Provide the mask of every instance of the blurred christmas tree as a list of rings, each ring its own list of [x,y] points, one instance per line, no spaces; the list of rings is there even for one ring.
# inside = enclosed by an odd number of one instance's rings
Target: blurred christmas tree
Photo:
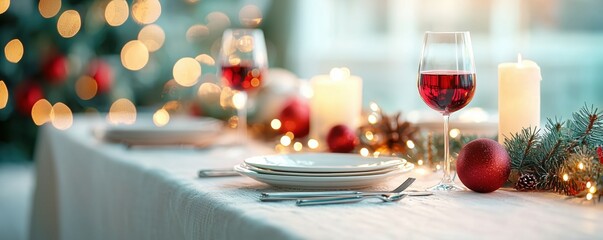
[[[20,158],[30,158],[33,151],[38,125],[51,124],[61,129],[70,127],[71,113],[86,112],[95,113],[108,111],[112,105],[118,102],[134,103],[140,110],[147,108],[153,111],[163,107],[182,108],[182,102],[195,102],[202,82],[217,83],[215,61],[219,47],[219,40],[224,29],[231,27],[258,27],[262,21],[262,11],[268,7],[271,1],[256,1],[251,4],[247,1],[151,0],[12,0],[0,0],[0,42],[4,46],[4,58],[0,60],[0,162]],[[186,82],[174,81],[174,64],[184,58],[193,58],[198,61],[184,65],[179,71],[192,71],[200,66],[202,70],[200,77]],[[194,104],[197,113],[199,104]]]

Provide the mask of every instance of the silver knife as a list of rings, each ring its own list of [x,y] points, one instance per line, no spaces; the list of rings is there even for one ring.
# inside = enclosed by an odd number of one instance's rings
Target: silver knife
[[[260,200],[265,202],[274,201],[284,201],[289,200],[308,199],[330,197],[348,197],[367,196],[371,195],[392,194],[391,192],[387,191],[362,192],[356,191],[325,191],[323,192],[288,192],[268,193],[264,193],[260,196]],[[401,192],[403,194],[410,196],[428,196],[433,195],[433,192],[421,191],[410,190]]]

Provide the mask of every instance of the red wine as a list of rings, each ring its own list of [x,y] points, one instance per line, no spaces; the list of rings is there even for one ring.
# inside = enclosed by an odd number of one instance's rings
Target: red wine
[[[263,74],[260,68],[249,65],[240,64],[238,65],[222,66],[222,80],[224,84],[234,89],[244,91],[248,91],[257,88],[261,85],[262,81],[262,76]]]
[[[474,95],[475,87],[475,73],[463,71],[447,70],[433,70],[431,71],[424,71],[420,73],[418,84],[419,92],[424,102],[431,108],[444,114],[448,114],[456,111],[464,107],[470,102]]]

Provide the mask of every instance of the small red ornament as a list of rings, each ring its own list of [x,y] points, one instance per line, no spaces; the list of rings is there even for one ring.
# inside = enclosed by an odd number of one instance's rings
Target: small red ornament
[[[42,87],[38,83],[30,81],[25,81],[17,87],[15,91],[15,95],[17,111],[26,116],[30,115],[34,104],[40,99],[44,98],[44,93]]]
[[[63,55],[58,55],[50,58],[48,60],[44,65],[43,70],[45,78],[52,84],[58,84],[62,83],[67,79],[69,72],[69,63],[67,58]]]
[[[600,163],[603,164],[603,146],[599,146],[597,149],[597,153],[599,160]]]
[[[296,138],[301,138],[305,137],[309,134],[310,116],[310,110],[307,101],[299,98],[293,98],[287,103],[281,112],[278,118],[281,121],[282,125],[280,129],[280,133],[292,132]]]
[[[492,192],[502,187],[508,178],[510,173],[510,158],[505,148],[495,141],[490,139],[476,139],[465,145],[461,150],[457,159],[456,167],[459,178],[464,185],[470,189],[477,192],[484,193]]]
[[[97,59],[92,61],[89,65],[88,70],[89,75],[96,81],[97,85],[97,89],[98,93],[104,93],[110,90],[112,86],[114,77],[112,68],[110,64],[101,59]]]
[[[340,124],[335,126],[331,128],[327,135],[327,144],[331,152],[346,153],[351,152],[355,148],[359,141],[354,131],[348,127]]]

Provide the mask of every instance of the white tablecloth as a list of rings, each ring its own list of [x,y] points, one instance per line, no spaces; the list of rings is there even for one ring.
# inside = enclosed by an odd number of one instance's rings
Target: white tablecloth
[[[271,152],[266,146],[253,144],[246,147],[227,147],[202,150],[165,148],[161,149],[127,148],[119,144],[106,143],[92,136],[91,131],[94,120],[78,116],[69,130],[62,131],[46,126],[41,129],[36,153],[37,179],[32,217],[31,239],[401,239],[414,238],[477,239],[486,238],[501,239],[520,238],[561,239],[600,238],[603,227],[603,209],[600,204],[583,203],[550,193],[519,193],[512,190],[501,190],[488,194],[480,194],[468,191],[443,194],[427,197],[409,197],[400,202],[388,204],[365,202],[355,204],[296,207],[293,202],[281,202],[263,203],[258,200],[259,192],[277,189],[244,177],[231,177],[198,179],[196,175],[199,168],[225,168],[240,162],[244,156]],[[420,178],[411,188],[421,189],[436,182],[439,175],[431,174],[424,176],[414,172],[392,179],[373,189],[391,189],[410,175]]]

